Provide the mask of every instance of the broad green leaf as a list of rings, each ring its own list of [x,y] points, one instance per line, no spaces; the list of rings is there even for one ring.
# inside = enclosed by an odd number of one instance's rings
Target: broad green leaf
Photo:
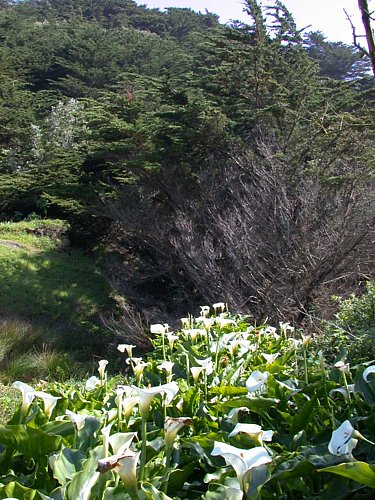
[[[86,458],[85,454],[78,450],[73,450],[69,448],[63,448],[60,452],[50,457],[50,465],[53,471],[54,478],[58,480],[63,487],[68,481],[72,479],[73,475],[81,469],[83,460],[87,459]]]
[[[49,422],[47,424],[43,425],[40,429],[47,433],[64,437],[74,434],[74,426],[72,422],[68,421],[60,421],[57,420]]]
[[[96,434],[101,425],[99,420],[93,417],[89,416],[85,420],[84,427],[77,432],[77,447],[81,450],[85,452],[90,448],[92,448],[96,443]]]
[[[218,394],[226,396],[240,395],[247,394],[247,389],[243,387],[223,386],[219,387],[214,387],[209,391],[214,394]]]
[[[31,428],[24,425],[6,425],[4,426],[0,426],[0,443],[11,449],[19,452],[29,458],[39,458],[59,449],[61,445],[62,439],[61,437],[48,434],[38,429]]]
[[[340,475],[346,477],[355,481],[359,483],[370,487],[375,489],[375,466],[370,465],[365,462],[351,462],[349,463],[345,463],[334,466],[329,467],[322,469],[318,469],[318,472],[326,472]]]
[[[243,494],[242,490],[232,487],[222,485],[214,491],[208,491],[204,497],[204,499],[211,500],[243,500]]]
[[[295,435],[304,428],[305,430],[307,426],[314,414],[314,409],[316,405],[317,399],[316,395],[304,405],[294,418],[291,428],[291,435]]]
[[[43,494],[36,490],[28,488],[22,485],[17,482],[11,482],[4,486],[0,486],[0,499],[15,498],[25,500],[48,500],[51,498],[48,496]]]
[[[196,465],[193,461],[182,468],[173,470],[170,474],[168,480],[168,493],[173,494],[178,491],[182,490],[184,484],[192,473],[196,466]]]
[[[72,481],[67,485],[67,498],[85,500],[93,500],[96,498],[93,490],[99,479],[99,472],[96,472],[99,459],[103,458],[104,454],[104,450],[103,446],[99,446],[89,451],[89,458],[83,462],[81,471],[73,475]]]
[[[141,485],[142,492],[144,493],[147,499],[152,500],[173,500],[168,496],[164,493],[160,491],[154,486],[150,483],[144,481]]]
[[[282,465],[283,470],[277,470],[272,476],[271,481],[275,480],[278,481],[283,480],[287,480],[293,478],[306,476],[310,476],[312,472],[315,468],[308,460],[304,460],[300,461],[296,458],[290,461],[286,462],[285,461]]]
[[[245,397],[233,398],[224,403],[219,403],[218,408],[221,412],[225,414],[234,408],[241,407],[241,406],[249,408],[253,412],[261,414],[265,410],[267,410],[273,406],[275,406],[280,402],[278,399],[261,397]]]
[[[271,475],[268,469],[265,465],[261,466],[255,467],[251,470],[250,477],[250,481],[249,488],[247,494],[248,498],[254,499],[259,497],[259,493],[263,485],[271,479]]]

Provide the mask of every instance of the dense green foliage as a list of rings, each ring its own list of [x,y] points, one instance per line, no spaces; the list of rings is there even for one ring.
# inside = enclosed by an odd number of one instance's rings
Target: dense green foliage
[[[0,497],[88,499],[195,499],[294,498],[370,498],[375,485],[374,447],[375,431],[373,419],[375,366],[368,363],[351,367],[340,359],[328,364],[323,354],[311,350],[310,337],[303,337],[287,323],[281,323],[278,329],[265,324],[256,326],[250,323],[247,316],[224,313],[225,303],[216,303],[213,307],[203,306],[199,317],[182,318],[182,330],[168,331],[168,325],[152,325],[154,351],[147,359],[135,358],[132,345],[118,345],[124,360],[133,370],[123,386],[106,375],[107,360],[99,361],[99,377],[92,376],[85,384],[40,383],[36,389],[18,382],[13,385],[22,392],[23,402],[7,425],[0,425]]]

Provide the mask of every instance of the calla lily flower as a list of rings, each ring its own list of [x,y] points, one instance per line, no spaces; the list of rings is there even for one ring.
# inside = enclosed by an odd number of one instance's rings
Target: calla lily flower
[[[23,400],[22,402],[21,411],[24,416],[27,412],[35,396],[35,391],[33,387],[20,381],[17,381],[12,384],[12,387],[17,389],[21,391]]]
[[[260,442],[265,441],[272,441],[273,431],[271,430],[263,431],[261,426],[256,424],[249,424],[237,423],[235,427],[228,436],[233,437],[240,433],[244,433],[253,438],[258,439]]]
[[[174,342],[180,338],[176,335],[168,332],[166,336],[169,344],[170,349],[173,349]]]
[[[219,302],[212,305],[212,307],[213,307],[215,311],[215,313],[217,309],[221,309],[222,313],[223,312],[226,306],[227,305],[223,302]]]
[[[69,418],[71,421],[75,426],[77,430],[78,431],[79,431],[84,428],[86,417],[85,415],[78,414],[71,411],[67,409],[65,412],[65,413]]]
[[[262,354],[262,355],[267,362],[267,364],[271,364],[274,363],[274,362],[280,354],[280,353],[271,354],[263,353]]]
[[[137,397],[127,397],[122,400],[123,417],[128,418],[131,416],[134,406],[139,403],[139,398]]]
[[[166,333],[167,329],[165,326],[166,325],[158,324],[154,324],[150,326],[150,332],[153,334],[159,335],[163,335]]]
[[[302,342],[303,348],[307,348],[308,344],[311,342],[312,338],[312,336],[310,335],[306,335],[306,336],[302,334]]]
[[[206,305],[204,306],[200,306],[201,314],[204,318],[205,317],[209,314],[210,308],[210,307]]]
[[[196,358],[195,361],[201,366],[203,370],[205,370],[207,375],[208,375],[212,374],[214,370],[214,366],[213,362],[211,358],[206,358],[202,360]]]
[[[199,335],[205,336],[206,335],[206,331],[203,329],[198,329],[194,328],[196,329],[189,329],[183,330],[183,332],[184,334],[189,336],[192,340],[194,342],[198,336]]]
[[[269,372],[263,372],[263,373],[257,370],[254,370],[249,377],[246,382],[246,387],[249,393],[252,393],[258,390],[263,387],[263,386],[266,382],[269,376]]]
[[[92,391],[96,389],[97,387],[101,386],[101,381],[98,377],[94,376],[92,376],[86,381],[85,388],[88,391]]]
[[[44,411],[47,417],[50,418],[53,410],[54,409],[56,405],[58,400],[62,398],[60,397],[56,397],[44,392],[40,391],[36,391],[34,394],[35,396],[40,398],[43,400],[44,406]]]
[[[129,358],[132,358],[132,350],[137,346],[130,344],[119,344],[117,347],[118,350],[122,353],[127,352]]]
[[[237,407],[239,408],[235,408],[230,411],[227,418],[228,421],[235,425],[238,423],[239,414],[240,412],[244,412],[249,413],[250,411],[251,410],[247,407]]]
[[[290,332],[294,332],[294,327],[289,324],[291,323],[287,322],[279,322],[279,326],[281,331],[285,332],[290,331]]]
[[[133,368],[133,370],[135,374],[138,379],[139,380],[145,368],[150,365],[150,363],[141,361],[136,365]]]
[[[328,446],[329,451],[331,454],[339,456],[344,455],[350,455],[357,444],[358,440],[353,438],[356,432],[348,420],[345,420],[339,428],[332,432],[332,436]]]
[[[271,326],[267,326],[266,328],[260,330],[259,333],[262,333],[268,335],[266,336],[271,336],[276,340],[278,340],[280,337],[281,336],[277,334],[277,332],[276,328]]]
[[[203,372],[203,367],[191,367],[190,370],[192,374],[194,381],[197,382],[201,373]]]
[[[375,373],[375,365],[373,365],[366,368],[363,373],[363,379],[366,381],[364,382],[369,382],[368,377],[371,373]]]
[[[210,453],[214,456],[222,456],[227,464],[233,467],[240,483],[241,488],[244,493],[246,492],[246,485],[249,471],[255,467],[269,463],[273,460],[264,447],[256,447],[248,450],[240,449],[222,442],[215,442],[213,451]]]
[[[202,323],[203,323],[206,330],[210,330],[212,326],[214,323],[214,318],[210,318],[204,317],[202,319]]]
[[[345,400],[349,399],[349,394],[355,392],[355,386],[354,384],[350,384],[346,387],[342,387],[333,389],[329,392],[329,396],[332,398],[335,393],[337,393],[342,394]]]
[[[137,387],[133,387],[137,393],[139,397],[140,405],[140,411],[143,416],[147,416],[152,402],[153,397],[158,394],[165,394],[166,398],[166,404],[169,404],[176,395],[179,390],[178,386],[176,382],[172,382],[154,387],[141,389]]]
[[[102,360],[100,360],[99,363],[98,371],[101,379],[102,380],[104,379],[105,375],[106,366],[108,365],[108,361],[104,359]]]
[[[164,428],[165,436],[165,441],[166,447],[171,447],[175,440],[177,434],[180,429],[185,426],[191,425],[193,421],[191,418],[185,417],[178,418],[167,418],[165,422]]]
[[[334,367],[339,369],[343,371],[345,374],[349,374],[350,372],[350,367],[349,363],[344,363],[343,361],[339,361],[334,364]]]
[[[241,339],[236,339],[238,340],[233,340],[229,342],[227,347],[232,357],[237,349],[237,355],[240,357],[249,352],[254,352],[256,349],[256,345],[251,343],[249,340]]]
[[[222,329],[227,326],[230,325],[236,325],[236,322],[230,319],[224,317],[222,312],[215,320],[216,324],[218,324],[219,328]]]
[[[175,363],[170,361],[165,361],[156,367],[161,371],[164,370],[165,370],[168,375],[170,375],[172,373],[173,367]]]
[[[140,456],[140,452],[136,453],[129,449],[124,453],[123,457],[118,460],[116,465],[114,469],[120,476],[131,498],[139,499],[137,485],[137,466]]]
[[[189,327],[190,325],[190,318],[188,318],[184,317],[186,318],[181,318],[180,320],[183,327]]]

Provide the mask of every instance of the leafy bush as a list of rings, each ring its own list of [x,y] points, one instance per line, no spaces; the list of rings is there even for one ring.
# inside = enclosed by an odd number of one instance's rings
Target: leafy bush
[[[133,357],[133,345],[122,344],[117,347],[134,373],[127,381],[129,385],[120,385],[117,379],[107,380],[105,359],[99,362],[99,377],[92,376],[85,384],[39,383],[37,390],[20,382],[13,384],[23,393],[23,403],[7,425],[0,426],[0,497],[109,499],[122,498],[162,500],[181,498],[198,499],[245,498],[345,498],[370,494],[375,486],[374,446],[375,432],[372,416],[375,406],[375,366],[358,365],[352,369],[343,363],[328,364],[321,353],[317,356],[310,348],[310,338],[302,336],[286,323],[281,323],[278,330],[265,324],[253,326],[246,316],[229,314],[222,303],[202,307],[200,317],[182,318],[182,330],[170,332],[167,324],[152,325],[154,352],[145,360]]]
[[[375,283],[367,282],[365,291],[361,296],[352,295],[346,299],[335,297],[339,304],[338,311],[333,321],[325,323],[324,342],[326,348],[330,348],[334,352],[338,352],[339,348],[348,350],[348,360],[356,362],[375,358]]]

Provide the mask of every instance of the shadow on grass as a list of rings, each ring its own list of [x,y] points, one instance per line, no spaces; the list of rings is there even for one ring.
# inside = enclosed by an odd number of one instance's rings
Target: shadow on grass
[[[68,252],[60,252],[56,250],[29,252],[21,249],[0,247],[0,318],[16,317],[29,320],[32,324],[37,323],[36,330],[40,332],[37,336],[43,343],[56,345],[59,349],[84,351],[91,347],[95,352],[105,340],[106,332],[100,322],[100,315],[116,309],[114,303],[110,298],[110,288],[95,266],[94,261],[78,250],[73,249]],[[6,327],[0,335],[4,342]]]

